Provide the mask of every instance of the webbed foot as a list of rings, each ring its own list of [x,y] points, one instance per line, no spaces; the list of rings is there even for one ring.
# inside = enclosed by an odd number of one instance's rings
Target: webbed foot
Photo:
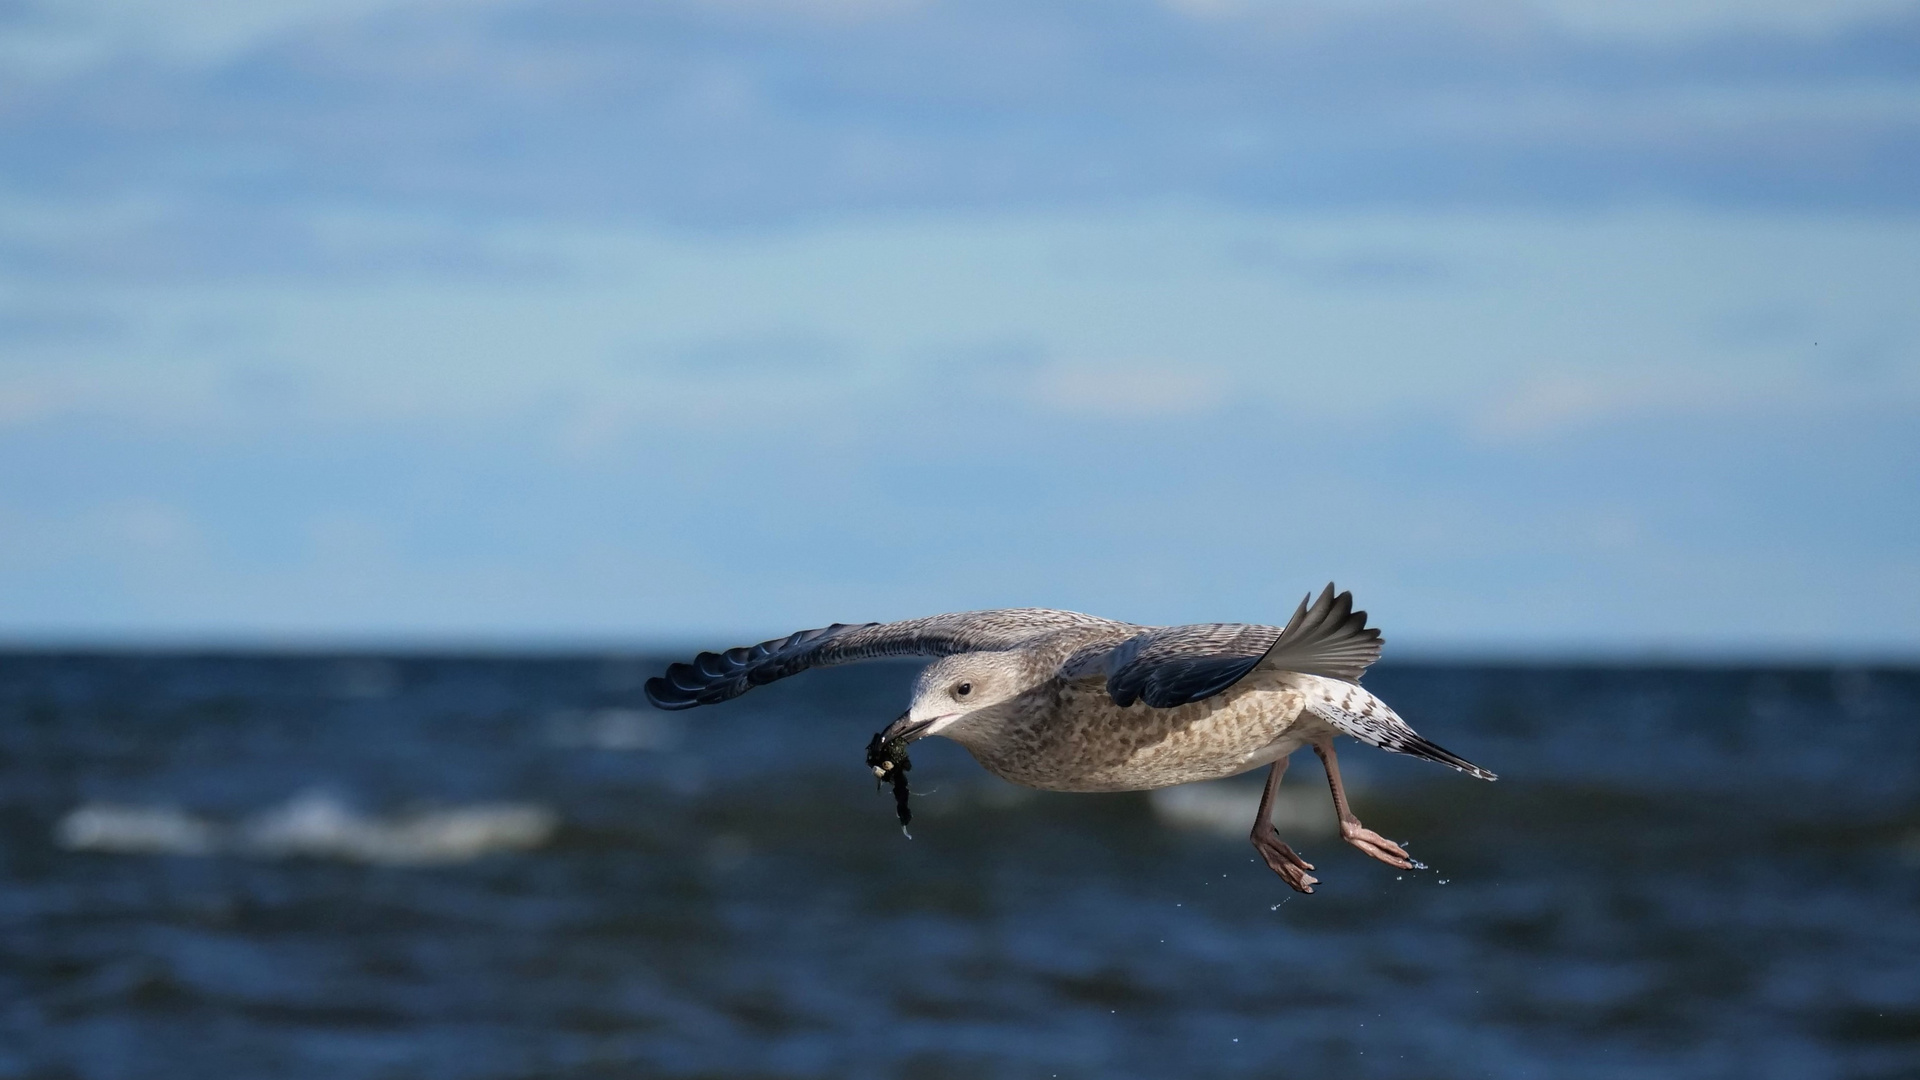
[[[1410,869],[1413,865],[1410,856],[1398,845],[1356,822],[1342,824],[1342,836],[1348,843],[1373,858],[1401,869]]]
[[[1318,879],[1308,872],[1315,868],[1282,840],[1270,824],[1264,828],[1256,827],[1250,836],[1251,843],[1269,867],[1295,891],[1311,894]]]

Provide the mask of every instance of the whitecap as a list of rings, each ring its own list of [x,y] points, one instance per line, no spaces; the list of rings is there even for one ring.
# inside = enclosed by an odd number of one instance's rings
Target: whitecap
[[[679,729],[673,721],[655,712],[617,708],[607,708],[592,711],[568,710],[549,714],[546,724],[548,738],[554,745],[620,751],[654,751],[671,749],[678,743]]]
[[[310,791],[235,824],[220,823],[173,807],[88,803],[70,812],[54,827],[54,842],[68,850],[124,854],[235,855],[272,858],[305,857],[395,865],[458,864],[492,853],[532,850],[548,843],[560,820],[551,809],[537,804],[497,803],[420,810],[394,815],[364,815],[324,792]]]
[[[307,792],[280,807],[250,819],[237,832],[235,851],[271,857],[303,856],[389,864],[429,864],[467,861],[492,852],[529,850],[544,845],[558,826],[557,816],[545,807],[531,804],[482,804],[459,808],[428,810],[388,817],[362,815],[325,793]]]
[[[1158,789],[1148,795],[1155,816],[1163,823],[1172,827],[1244,837],[1251,829],[1258,808],[1261,786],[1240,781],[1212,781]],[[1293,835],[1329,835],[1337,833],[1337,820],[1328,794],[1322,788],[1291,787],[1282,786],[1276,793],[1271,816],[1277,828]]]
[[[174,806],[130,806],[107,803],[88,803],[68,813],[55,825],[54,842],[66,850],[138,854],[170,854],[203,855],[215,852],[220,838],[217,827]]]

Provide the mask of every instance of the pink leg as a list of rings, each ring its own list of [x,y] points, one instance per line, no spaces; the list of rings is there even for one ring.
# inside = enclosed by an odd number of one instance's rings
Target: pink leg
[[[1269,867],[1295,890],[1304,893],[1313,893],[1312,886],[1319,880],[1307,872],[1314,868],[1279,837],[1271,822],[1270,816],[1275,793],[1288,767],[1288,758],[1282,757],[1274,762],[1269,773],[1260,803],[1257,819],[1250,834],[1250,841]]]
[[[1325,768],[1339,820],[1342,837],[1349,843],[1375,859],[1403,869],[1411,868],[1413,864],[1405,851],[1397,845],[1362,825],[1350,809],[1345,794],[1334,749],[1330,739],[1314,743],[1314,748]]]

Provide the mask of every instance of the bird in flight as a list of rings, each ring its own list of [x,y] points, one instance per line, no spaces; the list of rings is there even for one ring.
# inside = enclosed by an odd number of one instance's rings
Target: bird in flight
[[[837,624],[678,663],[646,683],[645,692],[656,708],[675,710],[724,702],[760,685],[816,667],[887,657],[937,657],[917,679],[911,706],[876,738],[876,745],[899,746],[934,734],[960,742],[986,770],[1010,782],[1040,789],[1075,792],[1145,790],[1224,777],[1270,765],[1250,841],[1269,867],[1296,891],[1311,893],[1314,867],[1279,837],[1270,820],[1272,801],[1293,752],[1310,744],[1324,764],[1343,839],[1373,858],[1403,869],[1414,865],[1403,848],[1361,824],[1348,805],[1332,740],[1340,734],[1386,750],[1421,757],[1491,782],[1495,775],[1421,737],[1357,680],[1382,652],[1382,637],[1353,606],[1352,595],[1329,584],[1316,600],[1304,599],[1286,626],[1219,624],[1149,627],[1060,610],[1025,608],[953,613],[891,623]]]

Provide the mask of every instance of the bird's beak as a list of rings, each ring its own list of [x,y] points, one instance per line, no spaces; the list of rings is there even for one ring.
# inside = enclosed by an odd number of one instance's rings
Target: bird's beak
[[[936,718],[913,721],[910,711],[903,714],[882,731],[880,738],[884,742],[910,742],[923,737]]]

